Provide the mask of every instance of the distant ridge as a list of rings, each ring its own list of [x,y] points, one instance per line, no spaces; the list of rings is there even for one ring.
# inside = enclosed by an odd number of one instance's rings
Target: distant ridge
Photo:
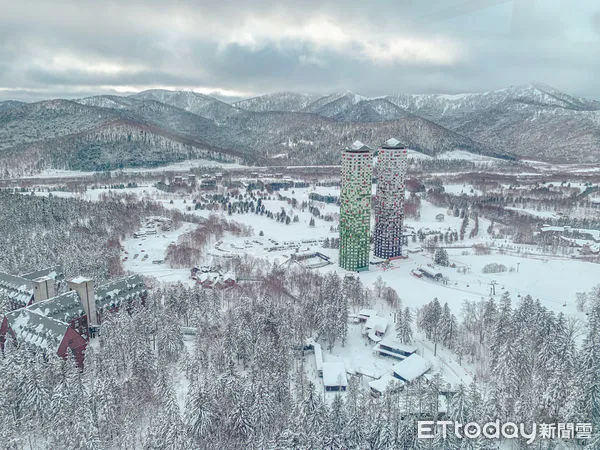
[[[30,171],[45,168],[73,168],[90,170],[162,164],[199,157],[250,164],[330,164],[339,162],[339,150],[357,140],[375,148],[391,136],[397,137],[408,147],[432,156],[445,152],[458,150],[491,156],[532,158],[555,162],[592,163],[600,160],[600,102],[570,95],[539,82],[487,92],[450,95],[442,94],[400,94],[387,96],[367,97],[351,92],[321,95],[286,92],[263,95],[229,104],[210,96],[188,91],[148,90],[129,96],[104,95],[72,100],[59,99],[33,103],[10,101],[0,102],[0,168],[16,166]]]

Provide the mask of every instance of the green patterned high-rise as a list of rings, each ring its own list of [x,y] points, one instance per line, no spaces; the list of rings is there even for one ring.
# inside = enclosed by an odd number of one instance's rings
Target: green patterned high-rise
[[[351,147],[342,151],[341,185],[340,204],[340,219],[339,223],[340,241],[339,266],[350,271],[357,271],[368,270],[370,249],[370,231],[372,176],[373,161],[371,149],[357,140]]]

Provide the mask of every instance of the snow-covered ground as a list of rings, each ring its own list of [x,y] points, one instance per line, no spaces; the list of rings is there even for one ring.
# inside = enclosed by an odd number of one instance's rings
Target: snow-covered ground
[[[549,211],[538,211],[534,209],[526,208],[509,207],[505,207],[506,210],[510,210],[518,212],[521,214],[526,215],[537,217],[545,219],[553,219],[559,217],[555,212]]]
[[[445,192],[456,195],[463,195],[461,194],[470,195],[482,195],[481,190],[473,188],[473,186],[466,184],[455,184],[449,183],[451,184],[444,184],[444,188]]]
[[[192,159],[161,166],[149,168],[127,168],[110,171],[113,173],[147,174],[174,171],[187,171],[191,169],[204,168],[241,168],[245,166],[235,163],[226,163],[212,160],[202,159]],[[55,169],[46,169],[36,174],[23,176],[22,179],[49,178],[58,178],[91,177],[98,174],[100,172],[90,171],[67,170]]]
[[[431,263],[431,255],[422,252],[410,253],[407,260],[394,261],[387,271],[375,266],[369,271],[359,275],[364,284],[370,285],[380,276],[390,286],[396,289],[406,305],[419,307],[437,297],[443,302],[448,302],[455,314],[459,315],[464,300],[480,300],[489,296],[491,280],[497,280],[496,295],[507,289],[515,303],[520,295],[529,294],[557,313],[562,312],[583,319],[585,315],[575,310],[575,293],[588,291],[600,282],[600,265],[558,256],[540,256],[535,248],[524,246],[508,251],[509,242],[497,242],[490,238],[485,231],[490,224],[488,220],[480,217],[479,236],[452,244],[463,248],[448,249],[451,261],[459,267],[467,266],[471,270],[465,274],[449,268],[435,268],[450,280],[444,285],[411,276],[411,270]],[[337,226],[337,222],[328,222],[316,217],[314,227],[309,227],[311,216],[307,208],[303,213],[298,207],[294,209],[284,200],[262,200],[266,208],[276,213],[283,207],[288,214],[297,215],[300,220],[286,225],[264,216],[253,214],[234,214],[230,216],[222,212],[216,212],[225,218],[253,227],[254,237],[225,236],[218,249],[211,247],[207,252],[209,258],[228,253],[247,254],[283,263],[294,252],[321,251],[337,263],[338,250],[322,248],[324,238],[337,238],[339,233],[330,231],[331,226]],[[125,265],[128,270],[146,274],[157,274],[157,278],[167,281],[189,280],[189,271],[171,269],[164,265],[151,264],[153,260],[163,259],[167,246],[183,233],[192,229],[193,225],[185,224],[179,230],[124,241],[124,245],[129,254]],[[160,202],[165,207],[204,217],[212,213],[206,210],[194,210],[191,195],[166,193],[151,186],[142,186],[134,188],[116,189],[111,191],[117,194],[126,193]],[[462,219],[447,214],[446,210],[422,201],[420,220],[408,219],[405,225],[415,230],[443,232],[460,229]],[[308,200],[310,192],[339,196],[339,187],[317,187],[279,191],[282,196],[295,197],[299,203]],[[72,196],[94,201],[110,191],[105,189],[90,189],[82,193],[55,191],[51,195]],[[498,274],[482,274],[482,267],[491,262],[503,264],[515,271]],[[476,243],[485,243],[494,247],[504,246],[501,253],[499,247],[489,255],[475,255],[470,247]],[[313,202],[323,214],[336,214],[339,210],[337,205]],[[137,249],[145,249],[150,255],[146,261],[132,259]],[[421,243],[409,241],[408,250],[420,249]],[[530,210],[542,217],[554,217],[553,213]],[[318,270],[326,271],[333,270],[343,271],[334,264]],[[467,189],[462,185],[450,185],[449,190]],[[439,222],[435,216],[444,213],[444,221]],[[272,246],[282,246],[282,250],[268,251]],[[600,238],[600,232],[593,230],[594,236]],[[35,195],[49,195],[46,191]],[[260,230],[265,236],[258,237]],[[471,220],[467,236],[473,223]],[[309,240],[318,241],[311,244]]]
[[[500,161],[499,159],[483,155],[473,153],[462,150],[452,150],[454,151],[445,152],[440,154],[436,156],[436,159],[458,160],[462,160],[480,163],[491,163]]]
[[[144,236],[137,238],[130,237],[123,242],[124,251],[123,252],[123,263],[126,270],[145,275],[154,277],[163,282],[176,282],[180,281],[191,285],[190,273],[190,269],[174,269],[163,263],[159,264],[154,263],[154,261],[163,261],[169,244],[176,242],[179,236],[194,229],[196,225],[189,223],[184,223],[181,227],[175,230],[163,232],[158,230],[157,234]]]
[[[431,254],[421,250],[422,243],[409,241],[407,248],[408,259],[395,260],[385,267],[372,265],[369,271],[358,274],[364,285],[371,287],[379,277],[398,292],[403,304],[414,310],[428,303],[436,296],[442,304],[447,302],[454,314],[460,319],[465,301],[481,301],[494,295],[497,300],[506,291],[516,305],[521,296],[531,295],[552,311],[581,320],[585,320],[585,313],[578,311],[575,302],[577,292],[587,292],[600,282],[600,265],[561,256],[542,255],[535,247],[519,246],[503,240],[493,240],[486,231],[491,222],[480,217],[478,237],[468,238],[473,224],[471,219],[464,240],[455,242],[447,250],[454,268],[433,266]],[[339,197],[339,187],[322,187],[298,188],[279,191],[280,196],[297,199],[296,209],[275,193],[262,200],[266,209],[276,213],[283,209],[291,218],[298,215],[298,220],[287,225],[254,213],[228,215],[223,211],[194,210],[193,195],[182,193],[167,193],[149,185],[119,189],[90,189],[81,193],[54,191],[51,195],[70,196],[93,201],[110,192],[117,194],[131,194],[158,202],[166,208],[205,217],[213,213],[251,227],[254,235],[247,237],[226,235],[219,242],[209,244],[205,259],[197,264],[211,264],[220,257],[235,254],[246,254],[281,264],[289,260],[292,254],[318,251],[330,257],[332,264],[316,269],[324,273],[333,270],[344,276],[345,271],[337,266],[338,250],[323,247],[323,241],[340,236],[330,228],[337,227],[338,205],[309,201],[310,192]],[[124,266],[129,271],[152,276],[165,283],[178,282],[191,283],[189,268],[177,269],[153,261],[165,260],[166,248],[184,233],[194,230],[195,224],[184,223],[179,229],[129,238],[122,242]],[[398,361],[373,354],[374,343],[361,334],[362,325],[350,323],[346,346],[338,344],[330,351],[323,346],[324,362],[343,362],[348,373],[361,372],[379,376],[392,374],[391,367]],[[465,364],[459,365],[455,355],[440,346],[434,358],[432,344],[418,333],[414,338],[418,353],[431,363],[433,372],[439,372],[445,381],[455,386],[461,383],[468,384],[472,378],[472,368]],[[420,219],[406,219],[407,229],[441,233],[460,230],[462,219],[424,200],[421,202]],[[372,307],[389,322],[387,336],[394,336],[394,310],[379,300]],[[440,273],[448,280],[446,284],[415,277],[412,270],[429,267],[431,271]],[[468,184],[453,183],[444,186],[447,192],[470,195],[481,193]],[[321,378],[317,376],[313,355],[305,357],[307,371],[318,387],[323,387]],[[300,205],[305,201],[319,209],[321,217],[316,218],[314,227],[308,226],[312,216],[308,208],[301,212]],[[484,274],[481,269],[489,263],[503,264],[507,269],[506,273]],[[556,217],[555,213],[528,209],[508,208],[546,218]],[[476,255],[471,246],[484,243],[492,248],[491,255]],[[362,381],[366,390],[371,377],[365,376]],[[331,215],[335,221],[324,221],[323,215]],[[445,215],[442,222],[436,218],[440,213]],[[48,192],[36,192],[35,195],[48,195]],[[331,400],[334,394],[327,393],[326,397]]]

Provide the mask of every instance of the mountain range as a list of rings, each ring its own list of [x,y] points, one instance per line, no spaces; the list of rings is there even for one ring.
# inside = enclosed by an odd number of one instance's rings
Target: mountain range
[[[393,136],[411,148],[432,156],[449,151],[458,150],[507,158],[529,158],[557,162],[597,162],[600,158],[600,102],[572,96],[542,84],[530,84],[488,92],[456,95],[432,94],[425,95],[403,94],[367,98],[351,92],[318,95],[287,92],[264,95],[230,104],[209,96],[189,91],[148,90],[129,96],[97,96],[71,100],[58,99],[32,103],[9,101],[0,103],[0,167],[34,171],[49,167],[85,170],[101,170],[132,166],[153,166],[186,159],[204,158],[249,164],[331,164],[339,161],[339,150],[357,139],[374,147]]]

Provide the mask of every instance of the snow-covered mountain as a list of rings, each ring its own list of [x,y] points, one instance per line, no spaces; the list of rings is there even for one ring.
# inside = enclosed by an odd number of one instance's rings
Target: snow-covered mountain
[[[393,135],[412,148],[429,155],[459,150],[485,155],[516,156],[565,162],[595,162],[600,160],[600,102],[571,96],[544,85],[534,84],[475,94],[444,95],[440,94],[424,95],[402,94],[393,96],[369,98],[350,92],[319,96],[290,93],[271,94],[239,102],[232,105],[202,94],[161,90],[146,91],[130,96],[95,96],[72,101],[59,99],[34,103],[0,102],[0,160],[5,165],[17,160],[29,167],[54,166],[88,169],[164,163],[197,156],[205,151],[217,159],[233,159],[250,164],[268,162],[273,155],[287,154],[286,163],[335,163],[339,161],[339,149],[357,139],[375,147]]]
[[[530,84],[483,93],[450,95],[416,95],[404,94],[387,97],[391,102],[412,113],[433,121],[458,133],[469,137],[486,145],[495,147],[499,152],[510,153],[525,157],[534,157],[567,162],[592,162],[600,160],[600,102],[568,95],[548,86],[540,84]]]
[[[281,92],[261,96],[243,100],[233,103],[233,106],[247,111],[256,112],[278,111],[295,112],[304,110],[307,106],[320,97],[319,95],[304,94],[291,92]]]
[[[152,100],[170,105],[209,119],[219,122],[225,122],[230,118],[245,113],[242,110],[226,103],[209,96],[191,91],[174,91],[157,89],[143,91],[129,97],[141,100]]]

